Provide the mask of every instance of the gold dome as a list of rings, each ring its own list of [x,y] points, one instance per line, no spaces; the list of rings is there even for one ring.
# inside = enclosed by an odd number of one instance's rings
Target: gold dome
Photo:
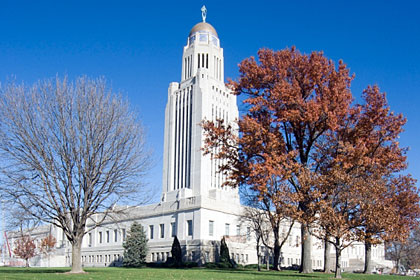
[[[202,31],[207,32],[208,32],[214,35],[218,38],[218,35],[214,27],[211,25],[205,22],[201,22],[197,24],[190,30],[189,36],[193,35],[194,33]]]

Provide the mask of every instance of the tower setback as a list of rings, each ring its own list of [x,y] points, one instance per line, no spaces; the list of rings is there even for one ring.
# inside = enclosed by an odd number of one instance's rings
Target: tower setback
[[[204,22],[206,16],[203,16],[203,21],[195,25],[190,31],[186,45],[183,50],[182,60],[181,79],[180,83],[176,82],[170,83],[168,91],[168,100],[165,112],[165,120],[162,201],[172,201],[182,198],[201,196],[205,198],[225,199],[234,200],[239,204],[238,190],[221,187],[226,179],[224,175],[218,172],[220,160],[212,159],[211,155],[204,156],[202,150],[204,143],[204,137],[203,130],[200,124],[203,120],[211,120],[222,119],[227,123],[233,123],[238,117],[238,110],[236,102],[236,98],[224,84],[224,67],[223,50],[220,46],[220,40],[214,27],[208,23]]]

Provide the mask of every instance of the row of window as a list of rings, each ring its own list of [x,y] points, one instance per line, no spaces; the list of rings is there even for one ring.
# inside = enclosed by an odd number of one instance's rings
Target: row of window
[[[115,243],[120,241],[124,243],[126,236],[126,229],[117,230],[119,229],[115,229],[112,231],[109,230],[105,231],[98,231],[98,244],[107,243],[111,243],[112,237]],[[151,241],[157,237],[162,239],[165,238],[165,224],[163,223],[158,225],[158,234],[156,237],[155,230],[155,225],[149,225],[149,229],[148,236]],[[193,236],[193,220],[186,220],[186,232],[188,236]],[[170,222],[170,236],[173,237],[177,235],[177,222]],[[209,220],[208,228],[208,232],[209,236],[214,236],[214,227],[215,222],[213,220]],[[231,235],[229,223],[225,223],[225,235],[229,236]],[[250,240],[251,232],[251,228],[247,226],[246,231],[247,240]],[[90,247],[93,242],[92,233],[88,233],[88,243]],[[236,235],[239,236],[241,235],[241,229],[240,225],[236,225]]]
[[[222,184],[226,181],[227,177],[227,175],[222,172],[220,172],[220,167],[226,163],[226,160],[216,158],[215,159],[213,155],[215,155],[219,153],[220,148],[214,147],[213,150],[211,158],[211,171],[210,169],[211,177],[210,184],[211,188],[222,188]],[[225,110],[221,108],[216,105],[212,104],[212,114],[211,118],[214,122],[218,119],[222,119],[226,121],[227,124],[229,121],[228,111]],[[230,188],[226,188],[224,189],[228,189]]]
[[[322,260],[312,260],[312,266],[315,267],[322,267],[322,262],[323,264]]]
[[[301,259],[299,258],[294,259],[292,258],[287,258],[287,265],[289,266],[296,265],[300,265],[301,263]],[[281,260],[281,264],[284,265],[285,265],[285,260],[284,258]]]
[[[222,79],[222,59],[218,58],[215,54],[213,57],[213,67],[214,65],[213,74],[214,78],[221,81]],[[209,56],[206,52],[206,54],[202,53],[198,53],[197,56],[197,64],[198,68],[204,68],[208,69],[209,67]]]
[[[82,256],[82,262],[85,263],[103,263],[122,262],[122,257],[120,254],[116,254],[110,255],[112,254],[109,254],[105,255],[86,255]]]
[[[164,262],[171,256],[170,252],[152,252],[150,256],[150,261],[153,262]],[[236,261],[238,263],[248,263],[249,259],[249,258],[248,254],[231,253],[231,259]],[[196,252],[192,251],[187,254],[187,260],[190,261],[194,261],[196,256]],[[210,256],[209,252],[204,252],[205,261],[208,262],[210,261]]]
[[[293,245],[293,236],[291,235],[289,235],[288,240],[288,246],[293,247],[291,246],[299,247],[300,245],[300,236],[297,235],[295,238],[295,242]]]
[[[170,256],[170,252],[157,252],[155,253],[151,253],[150,260],[152,262],[165,262]]]
[[[222,60],[219,58],[215,56],[214,57],[214,77],[218,80],[222,81]]]
[[[191,220],[187,220],[186,223],[186,232],[188,236],[192,236],[193,234],[193,221]],[[156,238],[155,229],[155,225],[149,225],[148,239],[152,240]],[[165,224],[161,223],[158,227],[159,231],[157,236],[162,239],[165,238]],[[208,232],[209,236],[214,236],[214,227],[215,222],[213,220],[209,220],[208,228]],[[172,237],[176,236],[177,234],[177,226],[176,222],[171,222],[170,226],[171,236]],[[229,223],[225,223],[225,233],[226,237],[231,235],[230,230],[230,225]],[[247,240],[250,240],[251,234],[251,228],[247,226],[246,230],[246,234]],[[236,225],[236,235],[239,236],[241,235],[241,229],[240,225]]]
[[[190,56],[184,57],[184,65],[183,78],[186,79],[190,78],[192,75],[193,58],[191,54]],[[203,68],[208,69],[209,67],[209,54],[207,53],[198,53],[197,56],[197,68]],[[215,55],[213,59],[214,61],[214,77],[219,80],[223,79],[222,78],[222,60],[216,56]]]
[[[230,225],[229,223],[225,223],[225,234],[226,236],[230,236]],[[246,229],[246,234],[247,240],[250,240],[251,236],[251,229],[252,228],[248,227]],[[236,225],[236,234],[237,236],[241,236],[241,229],[240,225]],[[214,221],[209,221],[209,235],[212,236],[212,230],[210,235],[210,228],[214,227],[213,226]]]
[[[192,123],[192,113],[193,93],[192,95],[193,88],[191,86],[179,92],[175,97],[175,116],[174,139],[174,149],[175,147],[173,165],[174,169],[173,171],[174,189],[190,188],[191,158]]]
[[[115,229],[112,231],[109,230],[105,231],[99,231],[98,234],[98,242],[99,244],[106,243],[111,243],[111,239],[114,243],[120,242],[124,242],[126,237],[126,230],[124,229],[118,230],[120,229]],[[91,247],[93,243],[93,235],[90,231],[90,233],[88,233],[88,246]],[[112,239],[112,235],[113,235],[113,239]]]
[[[188,237],[193,235],[193,221],[191,220],[187,220],[186,223],[186,227]],[[170,227],[171,233],[171,237],[173,237],[177,235],[177,226],[176,222],[171,222]],[[159,231],[158,235],[161,239],[165,238],[165,224],[159,224]],[[148,236],[151,240],[155,238],[155,226],[153,225],[149,225],[149,231]]]
[[[196,34],[189,37],[189,45],[192,45],[196,40],[198,35],[198,39],[200,43],[204,43],[208,44],[211,43],[216,46],[219,46],[219,40],[216,36],[212,35],[211,35],[207,32],[200,32],[197,36]]]
[[[248,263],[248,254],[239,254],[231,253],[231,259],[236,261],[238,263]]]
[[[198,60],[198,68],[204,68],[208,69],[208,54],[200,53],[202,54],[198,53],[197,62]],[[201,60],[201,65],[200,63]]]
[[[192,55],[189,56],[184,58],[184,79],[190,78],[192,74]]]

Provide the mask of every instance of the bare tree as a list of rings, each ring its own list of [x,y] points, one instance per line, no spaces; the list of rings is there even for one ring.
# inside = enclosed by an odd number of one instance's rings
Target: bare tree
[[[0,154],[2,158],[0,165],[2,183],[1,188],[2,193],[33,216],[42,221],[53,224],[63,230],[72,247],[72,273],[83,272],[81,261],[81,244],[86,231],[86,225],[89,220],[98,225],[116,209],[115,205],[134,201],[139,202],[144,196],[145,186],[142,181],[150,163],[150,154],[145,145],[144,130],[136,115],[131,109],[128,102],[116,95],[108,88],[104,79],[90,79],[86,77],[80,77],[74,82],[69,82],[67,78],[47,80],[28,87],[11,82],[1,88],[0,107]],[[97,213],[101,213],[99,221],[93,221],[91,216]]]
[[[264,212],[258,209],[251,207],[245,207],[244,212],[242,218],[242,222],[250,226],[250,228],[254,233],[256,243],[257,263],[258,272],[261,270],[260,263],[260,250],[263,237],[264,235],[266,240],[269,239],[269,232],[270,232],[267,228],[268,224]]]
[[[34,217],[29,213],[17,205],[8,205],[6,216],[6,229],[12,232],[19,233],[21,237],[27,234],[31,235],[34,229],[40,225],[40,221]]]
[[[385,243],[386,247],[386,258],[394,261],[395,265],[394,272],[399,272],[401,265],[407,268],[417,269],[420,268],[420,228],[417,227],[410,232],[410,236],[405,241],[395,240],[390,240]]]
[[[241,190],[242,196],[245,199],[246,203],[250,207],[246,207],[244,211],[243,218],[251,227],[254,230],[257,244],[257,254],[259,258],[259,247],[260,243],[273,252],[274,261],[273,264],[275,270],[280,270],[280,265],[281,249],[289,237],[294,224],[293,219],[289,218],[287,215],[286,207],[276,207],[281,204],[279,202],[276,206],[272,197],[265,197],[261,199],[254,198],[250,190],[242,188]],[[258,261],[258,268],[260,271],[259,263]]]

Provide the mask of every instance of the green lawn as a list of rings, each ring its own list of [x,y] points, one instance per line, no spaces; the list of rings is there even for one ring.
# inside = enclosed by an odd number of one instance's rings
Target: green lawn
[[[280,272],[270,271],[265,271],[259,272],[252,270],[215,270],[199,268],[189,269],[179,269],[147,268],[137,269],[115,268],[86,268],[87,274],[74,275],[64,274],[70,269],[66,268],[18,268],[0,267],[0,279],[66,279],[96,279],[100,280],[111,279],[155,279],[170,280],[181,279],[185,280],[190,279],[206,280],[227,279],[235,280],[260,279],[268,280],[273,279],[279,279],[283,280],[290,279],[294,280],[313,279],[333,279],[333,275],[326,275],[321,273],[305,274],[300,274],[294,271],[284,271]],[[362,279],[371,280],[378,279],[382,280],[401,279],[407,279],[407,277],[370,275],[366,276],[361,274],[343,274],[343,279]]]

